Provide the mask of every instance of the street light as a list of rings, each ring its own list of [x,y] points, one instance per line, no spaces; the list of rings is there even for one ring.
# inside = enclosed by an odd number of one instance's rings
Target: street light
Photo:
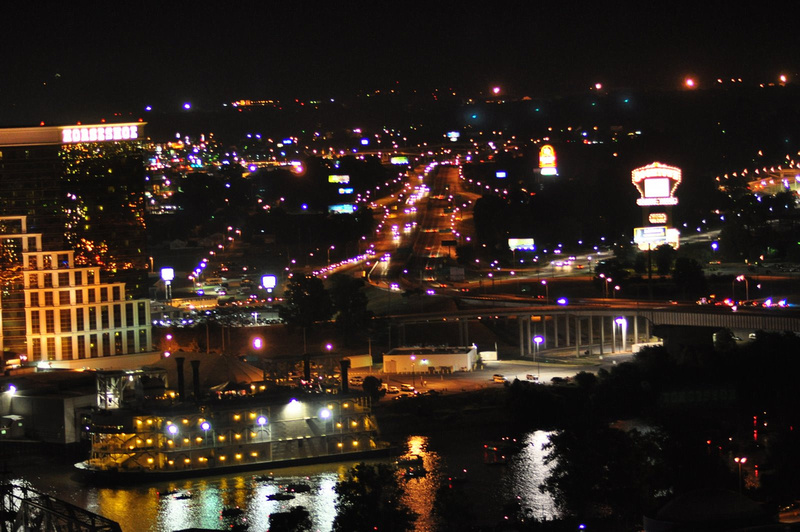
[[[734,460],[738,465],[738,475],[739,493],[742,494],[742,465],[747,462],[747,457],[735,457]]]
[[[412,387],[415,387],[415,364],[416,356],[411,354],[410,358],[411,362],[412,376]]]
[[[745,282],[746,290],[746,295],[745,300],[749,300],[749,282],[747,278],[743,275],[740,275],[735,278],[735,281],[740,282],[744,281]],[[733,289],[733,282],[732,284],[732,299],[735,300],[735,292]]]
[[[327,252],[327,266],[330,267],[330,252],[333,248],[334,250],[336,246],[332,245],[328,247]]]
[[[538,359],[538,353],[540,346],[544,341],[543,337],[539,335],[533,337],[533,340],[535,345],[534,356],[535,360],[537,364],[537,377],[540,373],[540,363]]]
[[[547,280],[541,280],[541,284],[545,287],[546,295],[546,303],[550,304],[549,303],[549,286]]]
[[[624,352],[626,348],[626,338],[627,320],[623,317],[619,317],[614,320],[616,325],[620,326],[621,332],[621,352]]]

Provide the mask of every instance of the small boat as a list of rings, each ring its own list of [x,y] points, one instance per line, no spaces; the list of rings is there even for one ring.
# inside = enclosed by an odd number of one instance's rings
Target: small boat
[[[274,501],[282,501],[291,500],[295,498],[294,494],[282,492],[277,492],[279,493],[270,494],[266,496],[267,500]]]
[[[158,497],[161,497],[159,498],[174,496],[180,493],[180,490],[174,489],[170,489],[172,490],[167,490],[163,492],[157,492]]]
[[[222,509],[220,513],[221,518],[237,517],[243,514],[245,511],[238,507],[227,507]]]
[[[404,457],[398,458],[395,463],[399,468],[418,467],[422,467],[423,463],[423,457],[415,454]]]
[[[188,491],[182,491],[184,492],[180,492],[173,495],[173,499],[178,500],[192,499],[192,493]]]
[[[311,486],[306,483],[291,483],[286,486],[285,491],[292,493],[303,493],[311,491]]]
[[[275,477],[271,474],[266,475],[262,474],[263,475],[254,475],[253,479],[256,481],[262,482],[269,481],[273,481]]]

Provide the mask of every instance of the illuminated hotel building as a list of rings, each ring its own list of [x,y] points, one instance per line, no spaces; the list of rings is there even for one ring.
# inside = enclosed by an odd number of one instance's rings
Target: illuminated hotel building
[[[77,360],[151,351],[152,338],[149,301],[126,299],[124,283],[101,283],[99,266],[76,266],[74,250],[42,250],[42,234],[28,231],[26,216],[21,216],[0,217],[0,262],[3,286],[0,292],[1,323],[0,338],[4,355],[24,357],[29,362]]]
[[[147,292],[146,276],[149,265],[146,249],[144,179],[145,172],[141,142],[144,123],[126,123],[68,126],[15,128],[0,129],[0,216],[27,216],[31,231],[42,235],[42,250],[74,249],[74,263],[79,266],[95,265],[100,267],[106,279],[125,283],[131,295],[143,295]]]

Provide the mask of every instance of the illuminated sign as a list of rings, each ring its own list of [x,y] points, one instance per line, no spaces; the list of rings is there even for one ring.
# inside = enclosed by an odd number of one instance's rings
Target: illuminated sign
[[[264,289],[271,290],[276,287],[277,280],[275,275],[263,275],[261,281],[262,285]]]
[[[534,239],[532,238],[509,238],[508,243],[509,249],[514,250],[535,250]]]
[[[550,145],[545,145],[540,148],[539,157],[539,167],[543,169],[544,168],[556,168],[556,154],[554,148]]]
[[[679,231],[674,228],[669,228],[665,226],[652,226],[646,227],[634,228],[634,243],[638,246],[640,250],[645,251],[654,249],[663,244],[668,244],[677,250],[679,246]]]
[[[507,176],[507,172],[505,171],[500,170],[496,172],[496,178],[501,179],[505,179]]]
[[[637,199],[637,205],[644,206],[675,205],[679,202],[674,195],[677,186],[682,182],[681,172],[679,168],[668,166],[655,162],[649,165],[632,170],[632,182],[640,192],[641,198]]]
[[[350,176],[348,175],[331,175],[327,178],[329,183],[342,184],[349,184],[350,182]]]
[[[349,194],[353,194],[354,190],[352,187],[348,187],[346,188],[339,188],[338,190],[338,194],[343,195]]]
[[[456,131],[451,131],[446,134],[446,135],[449,140],[453,142],[457,142],[460,137],[460,132]]]
[[[61,142],[64,144],[71,144],[85,142],[100,142],[113,141],[132,140],[140,138],[139,123],[127,124],[90,125],[84,126],[66,126],[61,128]]]
[[[170,267],[163,267],[165,268],[161,268],[160,275],[161,273],[161,279],[168,282],[174,280],[175,276],[174,269]]]
[[[355,213],[356,209],[355,205],[351,204],[340,204],[338,205],[332,205],[328,207],[329,212],[334,213],[341,213],[350,214]]]
[[[654,226],[652,227],[642,227],[634,228],[634,242],[638,244],[645,243],[660,245],[666,242],[667,234],[667,226]]]
[[[661,225],[666,224],[667,220],[667,216],[666,213],[650,213],[648,216],[648,222],[652,224]]]
[[[408,158],[405,156],[394,156],[390,158],[390,163],[394,165],[408,165],[409,163]]]

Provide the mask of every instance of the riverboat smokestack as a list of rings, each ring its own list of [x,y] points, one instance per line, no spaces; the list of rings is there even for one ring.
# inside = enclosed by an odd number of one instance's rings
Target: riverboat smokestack
[[[199,372],[200,360],[191,360],[190,363],[192,368],[193,384],[194,397],[196,401],[200,399],[200,376]]]
[[[350,360],[345,359],[340,361],[340,365],[341,371],[340,370],[341,378],[341,389],[342,393],[349,393],[349,375]]]
[[[178,395],[180,400],[184,399],[185,386],[184,371],[184,365],[185,357],[176,357],[177,377]]]

